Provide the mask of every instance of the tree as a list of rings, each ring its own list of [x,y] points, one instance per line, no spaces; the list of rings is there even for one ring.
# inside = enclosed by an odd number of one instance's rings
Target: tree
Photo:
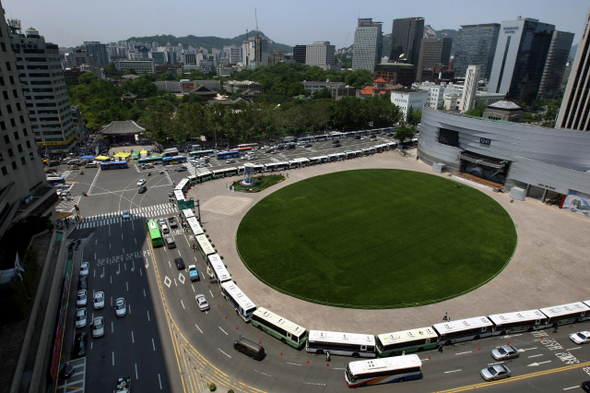
[[[361,89],[368,85],[372,85],[373,81],[373,73],[367,70],[359,69],[352,72],[347,72],[345,75],[345,80],[346,84],[354,87],[357,89]]]
[[[90,83],[98,80],[98,78],[94,73],[90,72],[83,72],[78,78],[78,83],[80,84],[84,84],[89,85]]]
[[[313,95],[315,99],[332,99],[332,93],[327,88],[323,88],[323,89],[316,91],[315,91]]]
[[[479,117],[482,117],[484,112],[487,107],[486,103],[481,103],[476,101],[475,104],[474,108],[464,113],[471,116]]]
[[[403,125],[398,126],[396,130],[393,138],[399,140],[402,145],[405,141],[410,139],[413,138],[415,131],[415,127],[409,127],[405,125],[401,124]]]
[[[412,107],[410,107],[407,114],[406,121],[408,124],[412,124],[415,125],[421,122],[422,110],[418,109],[419,110],[416,110]]]

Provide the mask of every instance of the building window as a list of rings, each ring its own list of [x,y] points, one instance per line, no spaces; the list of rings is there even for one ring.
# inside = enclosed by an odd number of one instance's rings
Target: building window
[[[3,91],[3,95],[6,100],[7,100],[9,99],[7,91]]]
[[[11,63],[9,62],[4,63],[6,64],[6,69],[7,71],[11,71]]]
[[[4,135],[4,139],[5,143],[8,143],[6,144],[10,143],[10,140],[8,135]],[[3,129],[5,129],[4,127]]]
[[[34,153],[30,152],[29,155],[30,160],[33,161],[34,161],[35,158]]]
[[[19,136],[18,131],[15,131],[14,134],[15,139],[18,140],[19,138]]]
[[[21,115],[19,118],[21,124],[25,124],[25,121],[24,116]]]
[[[25,157],[21,157],[21,161],[22,165],[26,165],[26,161]]]
[[[17,102],[16,105],[18,111],[21,111],[22,109],[20,102]]]
[[[13,94],[14,98],[18,98],[18,93],[17,89],[13,89]]]
[[[12,118],[10,119],[12,127],[16,127],[16,122],[14,118]]]
[[[5,86],[4,78],[2,77],[0,77],[0,86]]]
[[[28,136],[28,132],[26,128],[23,128],[23,133],[25,137]]]
[[[29,148],[31,148],[31,144],[30,141],[26,141],[26,144],[27,148],[31,149]]]
[[[14,76],[10,75],[9,78],[10,84],[13,84],[11,85],[15,84]]]
[[[2,42],[1,44],[0,42],[0,47],[2,51],[2,52],[6,52],[6,46],[4,42]]]
[[[4,160],[2,152],[0,152],[0,162],[2,162]]]
[[[22,145],[20,143],[19,145],[18,143],[17,148],[19,152],[20,153],[24,152],[23,151]]]
[[[12,167],[15,171],[17,168],[17,164],[14,160],[11,164],[12,164]]]
[[[3,175],[7,175],[8,173],[7,169],[5,168],[7,167],[2,167],[2,173]]]
[[[8,148],[8,151],[7,149],[9,157],[13,157],[14,155],[12,148]]]

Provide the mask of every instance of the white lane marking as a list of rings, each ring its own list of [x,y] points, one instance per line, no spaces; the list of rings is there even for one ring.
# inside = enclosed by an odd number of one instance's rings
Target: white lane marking
[[[186,309],[182,299],[180,300],[181,302],[181,306],[182,304],[183,309]]]
[[[303,384],[311,385],[320,386],[326,386],[326,384],[324,383],[319,383],[307,382],[303,382]]]
[[[528,356],[528,358],[532,358],[542,356],[544,356],[544,354],[538,354],[534,355]]]
[[[132,330],[131,333],[132,343],[134,343],[134,333]]]
[[[202,331],[196,323],[195,326],[202,334],[203,332]]]
[[[149,309],[147,312],[147,317],[149,323],[150,321],[150,316]]]
[[[462,371],[462,369],[456,369],[458,370],[453,370],[443,372],[446,374],[458,372]]]
[[[114,324],[112,320],[111,323],[111,333],[114,333]]]
[[[129,290],[129,286],[127,281],[126,283],[126,288],[128,292]]]
[[[294,366],[302,366],[302,364],[290,362],[286,362],[286,364]]]
[[[193,292],[196,292],[193,284],[191,284],[191,289],[192,287]]]
[[[571,390],[579,388],[579,386],[577,385],[569,387],[563,389],[563,391]]]
[[[163,390],[161,378],[160,374],[158,372],[158,378],[159,382],[160,390]]]
[[[504,364],[504,361],[498,361],[500,362],[488,363],[488,367],[491,366],[500,364]]]
[[[153,350],[156,351],[155,346],[155,342],[153,338],[152,339]]]
[[[115,366],[115,355],[113,350],[112,355],[112,366]]]
[[[253,370],[256,372],[263,375],[270,377],[272,377],[271,375],[257,370]]]
[[[520,349],[519,352],[523,352],[537,349],[537,347],[532,347],[530,348]]]
[[[568,351],[569,351],[581,349],[581,347],[575,347],[571,348],[565,350]]]
[[[472,351],[463,351],[465,352],[460,352],[454,354],[456,355],[462,355],[472,353]]]
[[[138,373],[137,362],[135,365],[135,369],[136,379],[138,379]]]
[[[233,358],[228,354],[224,352],[224,351],[219,348],[218,349],[219,351],[225,355],[230,358]]]
[[[227,331],[226,333],[225,330],[220,327],[218,328],[227,335],[228,335]]]
[[[131,305],[128,305],[128,311],[130,315],[131,312]]]

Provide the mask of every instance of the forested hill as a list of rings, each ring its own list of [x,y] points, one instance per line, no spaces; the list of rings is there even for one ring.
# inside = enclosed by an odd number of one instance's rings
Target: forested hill
[[[185,49],[190,45],[196,48],[203,47],[210,51],[213,47],[219,50],[222,50],[224,46],[236,45],[241,46],[243,42],[249,37],[252,37],[256,35],[256,30],[232,38],[224,38],[212,36],[206,36],[198,37],[193,35],[189,35],[184,37],[177,37],[173,35],[162,35],[138,37],[130,37],[127,41],[151,42],[156,41],[160,46],[164,46],[168,43],[174,46],[181,43]],[[273,50],[275,49],[282,50],[286,53],[292,53],[292,47],[287,45],[276,43],[261,31],[260,30],[259,34],[268,38],[269,42],[269,50]]]

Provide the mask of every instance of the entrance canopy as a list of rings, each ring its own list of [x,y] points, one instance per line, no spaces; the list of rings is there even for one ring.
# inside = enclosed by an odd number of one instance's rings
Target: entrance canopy
[[[504,160],[500,160],[495,158],[483,156],[472,152],[462,151],[459,157],[461,160],[469,162],[474,164],[481,165],[488,167],[502,170],[506,168],[509,163],[509,161]]]

